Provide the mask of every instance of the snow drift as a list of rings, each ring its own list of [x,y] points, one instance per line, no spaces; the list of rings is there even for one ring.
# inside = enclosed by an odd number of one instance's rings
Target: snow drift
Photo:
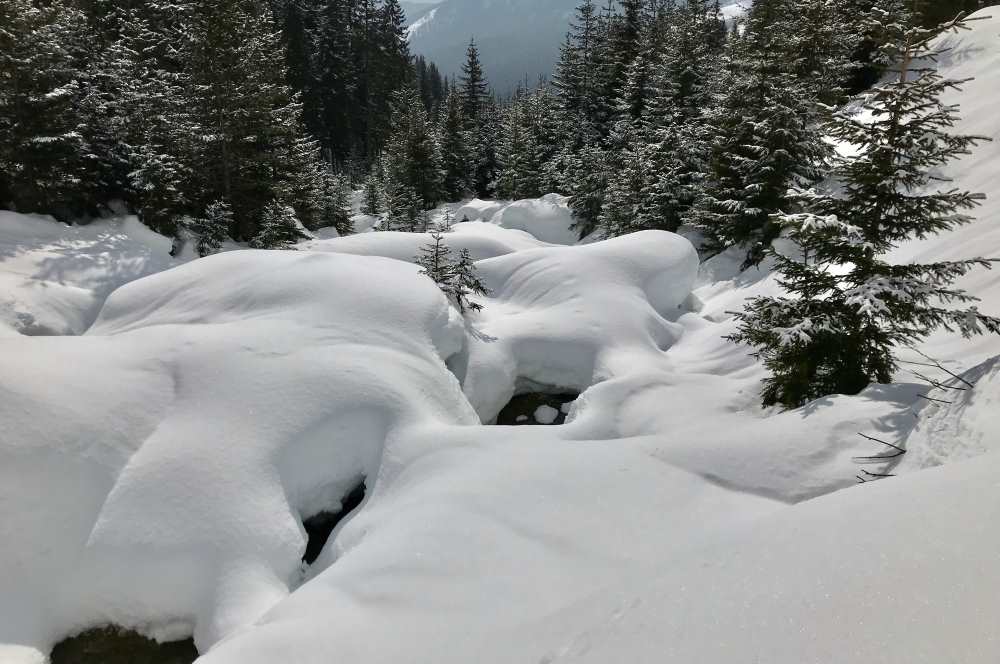
[[[125,285],[112,294],[88,333],[74,338],[0,336],[0,661],[40,662],[57,639],[91,626],[114,622],[166,640],[193,633],[208,664],[366,662],[693,662],[992,664],[1000,658],[997,556],[1000,454],[1000,340],[934,335],[921,350],[976,387],[958,391],[949,372],[922,366],[944,389],[904,370],[897,383],[779,413],[758,407],[761,366],[722,336],[733,331],[731,314],[747,297],[778,292],[766,269],[740,273],[731,254],[698,265],[692,246],[676,235],[652,232],[573,247],[559,198],[513,203],[453,228],[446,241],[473,253],[491,290],[483,312],[462,319],[410,262],[427,237],[383,232],[303,243],[301,252],[236,252],[194,262]],[[1000,89],[1000,15],[946,40],[955,48],[940,64],[951,77],[979,76],[948,101],[964,104],[961,132],[995,134],[995,92]],[[900,248],[897,261],[1000,255],[1000,195],[994,178],[1000,145],[993,142],[955,166],[956,185],[991,194],[976,223],[963,230]],[[28,226],[7,215],[0,236],[1,255],[5,295],[39,294],[28,310],[52,329],[83,330],[58,311],[62,289],[22,284],[46,246],[72,246],[77,229]],[[562,426],[485,426],[512,395],[524,390],[581,392]],[[363,476],[369,493],[361,507],[339,526],[314,564],[303,570],[303,518],[336,506]],[[1000,273],[971,274],[963,283],[989,312],[1000,312]],[[100,293],[114,281],[116,260],[84,272]],[[907,448],[904,458],[856,461],[890,449],[858,433]],[[157,250],[128,276],[173,265]],[[850,489],[865,472],[897,476]],[[104,298],[94,296],[66,310],[81,313]]]

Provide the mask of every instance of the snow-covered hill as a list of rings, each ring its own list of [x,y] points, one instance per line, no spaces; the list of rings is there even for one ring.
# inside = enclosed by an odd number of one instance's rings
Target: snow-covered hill
[[[411,50],[435,62],[445,76],[459,76],[469,40],[474,37],[479,48],[485,71],[492,85],[502,95],[511,92],[519,82],[534,85],[540,76],[550,78],[579,0],[444,0],[431,4],[406,3],[405,8],[408,21]],[[723,0],[722,5],[727,18],[738,15],[752,0]]]
[[[206,664],[449,663],[566,662],[836,664],[994,664],[1000,660],[1000,535],[1000,339],[933,336],[922,350],[976,385],[964,391],[933,388],[911,372],[852,397],[831,397],[792,412],[761,411],[756,393],[763,371],[742,349],[722,339],[745,298],[777,289],[767,271],[738,272],[735,253],[698,266],[691,244],[678,235],[650,232],[574,246],[565,243],[564,200],[551,198],[512,205],[469,201],[447,242],[474,252],[492,295],[465,321],[408,260],[426,237],[391,232],[312,240],[295,252],[232,252],[172,267],[160,239],[125,221],[104,230],[58,226],[11,214],[0,216],[0,286],[20,312],[43,312],[55,323],[21,331],[83,332],[82,336],[24,336],[8,326],[0,345],[0,662],[41,663],[54,642],[86,628],[114,622],[166,640],[193,634]],[[966,114],[959,131],[999,136],[995,107],[1000,88],[1000,12],[947,39],[955,47],[941,65],[949,76],[978,78],[951,97]],[[980,147],[951,170],[959,185],[990,194],[977,222],[953,234],[904,246],[897,260],[1000,255],[1000,141]],[[485,426],[514,392],[580,393],[562,426]],[[307,539],[302,519],[338,506],[363,477],[368,495],[309,568],[300,563]],[[1000,312],[1000,272],[972,274],[964,283],[991,313]],[[902,459],[857,462],[890,450],[860,433],[909,449]],[[111,294],[90,328],[87,312],[112,286],[129,281]],[[865,470],[899,477],[854,485]],[[935,367],[918,368],[949,385],[963,386]],[[73,246],[97,257],[78,270]],[[79,282],[89,294],[78,303],[66,297]]]
[[[445,0],[430,10],[411,19],[410,42],[412,52],[423,55],[436,64],[445,76],[460,75],[469,41],[474,37],[479,48],[484,68],[491,83],[499,93],[506,94],[526,78],[533,85],[540,75],[550,76],[578,0]]]

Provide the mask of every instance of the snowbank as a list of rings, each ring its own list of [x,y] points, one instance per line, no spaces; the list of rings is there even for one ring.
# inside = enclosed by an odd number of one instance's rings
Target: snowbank
[[[303,250],[317,252],[329,252],[367,256],[379,256],[410,262],[420,254],[421,248],[434,242],[429,233],[418,233],[383,231],[307,242],[300,245]],[[453,225],[451,232],[445,234],[445,242],[456,253],[464,249],[469,251],[474,260],[497,257],[525,249],[537,247],[542,244],[526,233],[507,230],[481,222],[468,222]]]
[[[105,299],[115,288],[141,277],[158,272],[178,264],[170,255],[171,240],[153,232],[132,217],[102,220],[83,226],[69,226],[46,217],[0,211],[0,330],[11,330],[30,335],[79,335],[92,323]]]
[[[18,571],[0,578],[0,642],[33,646],[44,652],[59,637],[95,624],[114,622],[165,638],[193,632],[201,650],[256,619],[297,585],[304,542],[301,518],[331,507],[364,475],[373,481],[382,468],[383,447],[406,429],[432,424],[469,425],[478,421],[443,361],[463,347],[464,328],[432,282],[416,278],[414,266],[386,259],[290,252],[234,252],[203,259],[116,290],[87,334],[77,338],[0,338],[0,419],[5,425],[0,457],[0,542],[0,568]]]
[[[631,362],[664,363],[662,352],[680,336],[681,328],[671,321],[679,317],[697,275],[698,259],[691,244],[678,235],[649,231],[587,246],[540,248],[480,262],[476,267],[494,296],[474,323],[477,333],[471,337],[467,362],[457,369],[469,398],[484,421],[491,421],[525,381],[538,385],[582,391],[596,383],[632,369]]]
[[[525,231],[541,241],[553,244],[568,245],[575,244],[579,238],[578,232],[572,228],[575,222],[568,204],[569,198],[556,194],[549,194],[539,199],[529,199],[515,202],[505,206],[491,217],[490,222],[505,228]]]
[[[490,221],[494,215],[504,207],[504,203],[492,200],[484,200],[476,198],[470,201],[457,208],[454,212],[454,218],[458,223],[464,220],[473,221]]]
[[[38,663],[55,640],[87,626],[115,622],[165,639],[194,634],[208,664],[324,664],[332,658],[370,663],[693,662],[992,664],[1000,658],[996,523],[1000,520],[999,340],[934,335],[922,349],[976,385],[971,391],[932,387],[912,372],[853,397],[833,396],[788,413],[759,408],[761,368],[745,349],[724,340],[744,299],[779,291],[767,270],[737,271],[734,251],[699,267],[690,243],[675,234],[648,232],[578,247],[569,229],[564,199],[512,203],[487,221],[457,224],[447,240],[471,251],[492,293],[481,312],[463,320],[410,262],[427,237],[383,232],[303,243],[299,252],[237,252],[202,260],[125,285],[112,295],[88,334],[76,338],[0,337],[0,660]],[[955,168],[956,186],[992,194],[974,226],[899,249],[897,261],[1000,255],[1000,200],[994,178],[1000,143],[982,146]],[[949,101],[964,103],[961,132],[995,134],[994,102],[1000,86],[1000,15],[949,41],[955,47],[942,63],[948,75],[981,77]],[[485,426],[513,393],[528,391],[580,392],[563,426]],[[339,526],[312,567],[302,570],[303,517],[332,508],[363,476],[369,493],[357,512]],[[71,246],[78,230],[42,225],[3,245],[0,269],[23,280],[50,246]],[[964,281],[986,311],[1000,312],[1000,273],[976,273]],[[905,458],[857,461],[892,449],[858,433],[906,447]],[[960,384],[942,370],[917,368],[951,387]],[[109,275],[80,271],[104,289]],[[900,476],[876,481],[864,472]]]

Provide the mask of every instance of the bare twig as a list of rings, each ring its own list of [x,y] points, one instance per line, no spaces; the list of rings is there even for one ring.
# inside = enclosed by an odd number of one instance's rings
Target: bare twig
[[[944,390],[967,391],[969,387],[949,386],[922,374],[916,371],[911,370],[911,372],[918,378],[928,383],[933,387]]]
[[[862,470],[862,473],[866,476],[873,478],[884,478],[895,477],[895,474],[887,474],[873,473],[866,470]]]
[[[906,453],[905,449],[894,444],[873,437],[860,432],[858,432],[858,435],[870,441],[879,443],[885,445],[894,449],[902,453]]]
[[[946,368],[943,364],[918,349],[911,346],[910,349],[922,357],[931,364],[927,364],[910,361],[902,361],[903,363],[921,366],[935,367],[971,388],[975,388],[975,384],[963,378],[959,375]]]
[[[929,401],[938,403],[947,404],[953,404],[952,401],[943,400],[930,397],[926,395],[918,395],[918,398],[922,398]]]

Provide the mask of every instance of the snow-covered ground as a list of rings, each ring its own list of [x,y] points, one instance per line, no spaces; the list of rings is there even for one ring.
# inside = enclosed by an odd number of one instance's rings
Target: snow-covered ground
[[[0,298],[8,302],[0,342],[0,662],[41,662],[55,641],[89,627],[114,622],[165,640],[193,634],[207,664],[455,662],[690,662],[996,664],[1000,656],[1000,451],[1000,339],[934,335],[922,350],[977,385],[969,391],[933,389],[910,372],[854,397],[831,397],[789,413],[758,407],[761,369],[744,349],[723,340],[743,299],[777,289],[765,269],[739,273],[735,253],[698,265],[693,247],[680,236],[653,231],[574,247],[562,199],[512,202],[467,201],[445,241],[470,250],[492,295],[465,321],[411,262],[427,235],[380,232],[305,241],[298,252],[235,251],[179,265],[166,255],[170,243],[126,219],[77,228],[0,212]],[[986,144],[954,168],[959,185],[991,194],[975,225],[900,249],[898,260],[1000,255],[1000,192],[995,175],[1000,143]],[[994,106],[1000,86],[1000,14],[958,37],[942,66],[954,77],[977,76],[961,96],[964,132],[998,135]],[[581,393],[563,426],[486,426],[514,393]],[[340,525],[315,564],[303,568],[304,518],[331,509],[363,477],[369,492],[360,509]],[[1000,313],[1000,271],[973,274],[964,282],[989,313]],[[893,461],[856,462],[892,450],[858,433],[906,447],[909,453]],[[863,471],[900,476],[854,486]],[[938,368],[912,368],[959,386]]]

